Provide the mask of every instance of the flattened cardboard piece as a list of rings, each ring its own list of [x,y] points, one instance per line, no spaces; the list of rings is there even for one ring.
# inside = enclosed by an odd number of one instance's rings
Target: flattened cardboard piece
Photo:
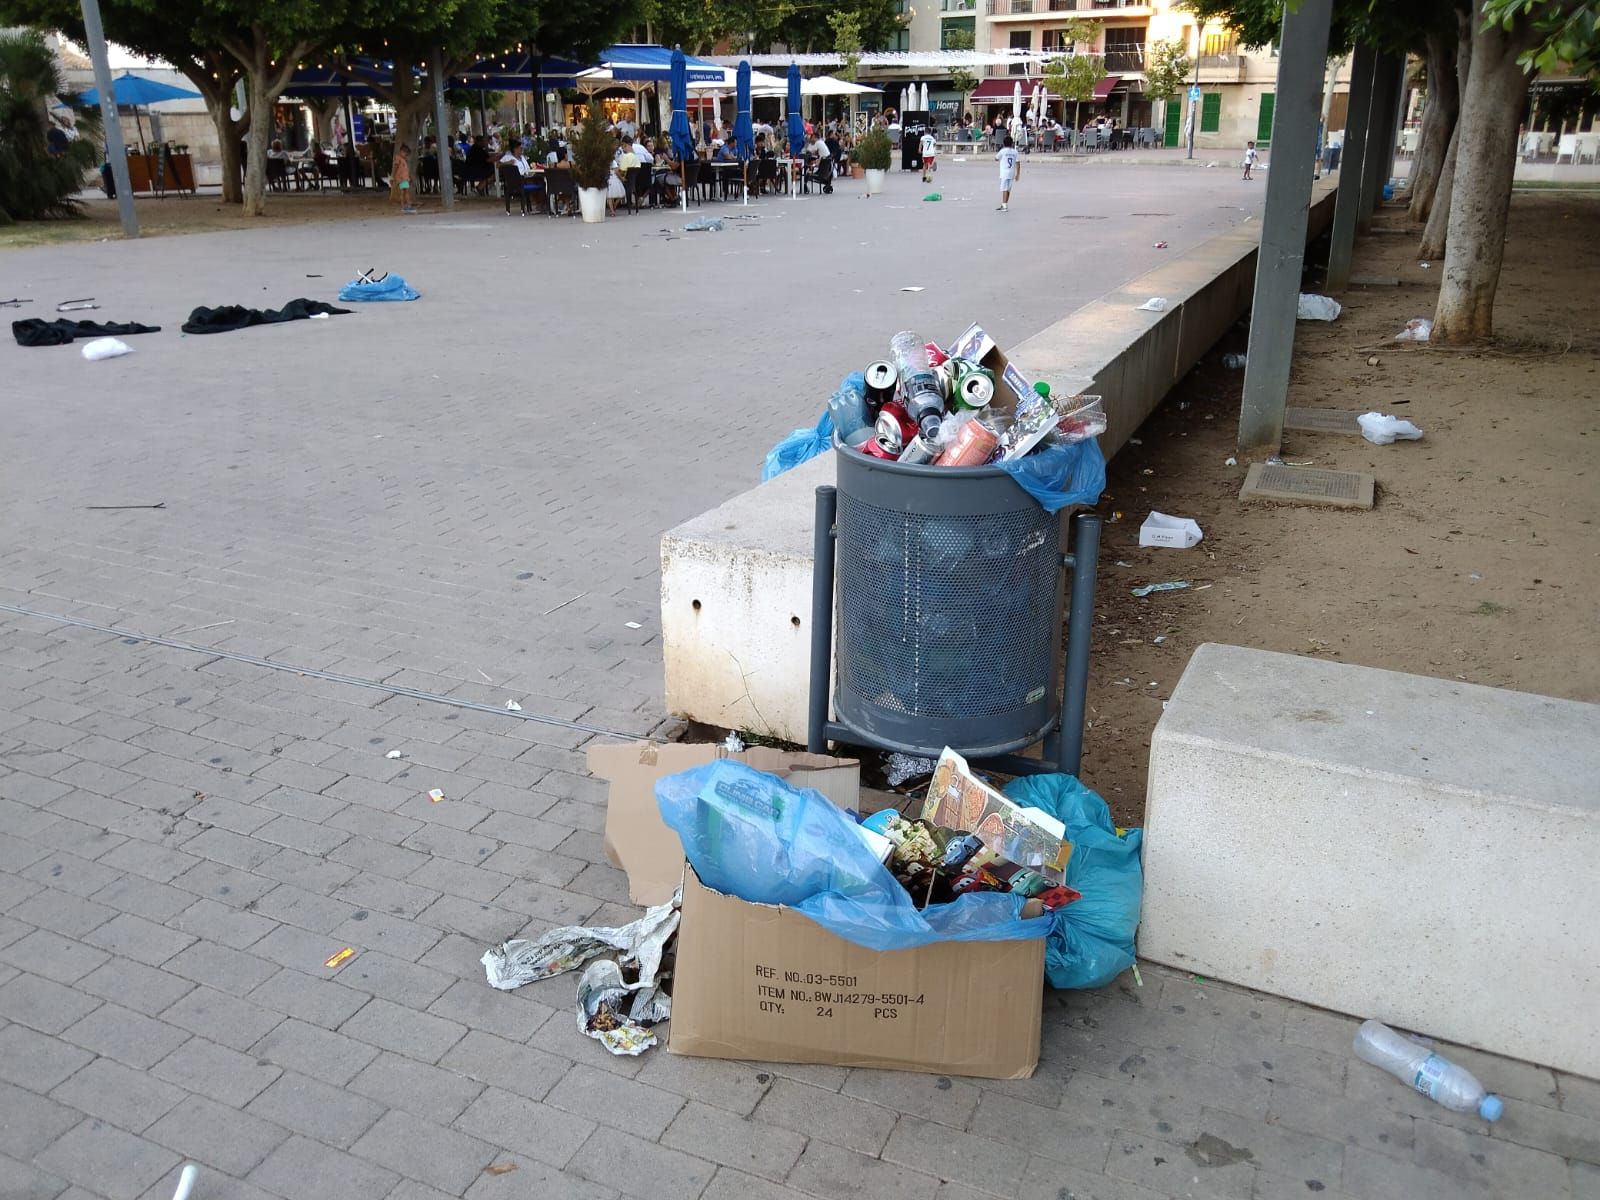
[[[602,846],[608,861],[628,874],[630,899],[648,908],[668,901],[682,880],[685,864],[680,839],[661,819],[653,790],[658,779],[728,756],[786,780],[791,786],[814,789],[842,808],[854,808],[859,790],[860,762],[756,746],[730,756],[720,744],[638,742],[593,746],[587,754],[590,772],[610,784]]]
[[[819,1063],[995,1078],[1028,1078],[1039,1058],[1045,940],[940,943],[912,950],[876,952],[845,941],[792,909],[748,903],[707,889],[686,867],[676,965],[669,1053],[758,1061]]]

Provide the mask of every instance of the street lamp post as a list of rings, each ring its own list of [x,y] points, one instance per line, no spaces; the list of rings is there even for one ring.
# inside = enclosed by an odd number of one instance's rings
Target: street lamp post
[[[1199,79],[1202,38],[1201,26],[1196,24],[1196,33],[1194,78],[1190,91],[1190,100],[1187,133],[1187,158],[1192,160],[1194,156],[1195,142],[1201,98],[1199,87]]]

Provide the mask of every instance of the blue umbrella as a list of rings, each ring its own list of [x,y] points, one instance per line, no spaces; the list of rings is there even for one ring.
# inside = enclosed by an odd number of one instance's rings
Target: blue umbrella
[[[113,97],[118,107],[140,107],[170,100],[200,98],[199,92],[169,85],[127,72],[113,80]],[[91,89],[82,94],[81,103],[90,106],[99,106],[98,89]]]
[[[751,110],[751,69],[748,61],[741,61],[737,70],[737,113],[734,129],[734,137],[740,157],[747,160],[754,154],[754,140]]]
[[[801,91],[802,85],[800,71],[797,63],[791,61],[787,76],[787,130],[790,158],[798,158],[803,151],[804,141],[804,124],[801,112]]]
[[[670,73],[670,84],[672,111],[669,134],[675,156],[683,163],[695,157],[695,147],[687,111],[687,69],[685,57],[680,48],[675,47],[672,55]]]

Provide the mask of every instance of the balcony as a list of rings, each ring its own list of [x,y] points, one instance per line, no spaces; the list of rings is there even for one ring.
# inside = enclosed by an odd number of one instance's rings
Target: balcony
[[[978,0],[941,0],[940,15],[956,15],[975,14],[978,9]]]
[[[1098,6],[1093,0],[986,0],[986,13],[992,17],[1029,17],[1085,11]],[[946,4],[957,0],[944,0]]]
[[[1202,54],[1198,61],[1200,81],[1206,83],[1238,82],[1244,78],[1245,66],[1245,56],[1238,53]]]
[[[1104,64],[1108,74],[1132,74],[1144,71],[1144,46],[1127,44],[1107,47],[1104,52]]]

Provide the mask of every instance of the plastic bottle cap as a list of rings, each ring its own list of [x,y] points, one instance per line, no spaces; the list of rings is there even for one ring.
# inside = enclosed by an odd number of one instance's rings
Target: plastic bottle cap
[[[1481,1118],[1489,1122],[1497,1121],[1503,1114],[1505,1108],[1502,1100],[1498,1095],[1490,1094],[1485,1096],[1478,1106],[1478,1113]]]
[[[1038,381],[1032,386],[1035,393],[1045,398],[1049,398],[1050,394],[1049,384],[1043,381]]]

